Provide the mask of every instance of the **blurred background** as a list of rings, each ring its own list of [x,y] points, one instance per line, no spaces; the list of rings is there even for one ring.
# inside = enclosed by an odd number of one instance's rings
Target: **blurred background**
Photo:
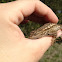
[[[42,59],[41,58],[39,62],[62,62],[62,43],[58,42],[57,44],[57,42],[52,46],[50,47],[44,55]],[[57,16],[58,16],[59,20],[58,24],[62,24],[62,19],[61,21],[62,17],[62,0],[40,0],[47,5],[54,11]],[[33,30],[37,29],[39,27],[43,25],[36,23],[35,23],[31,21],[27,22],[29,23],[24,24],[20,24],[19,26],[23,32],[26,37],[28,37],[30,32]],[[16,1],[14,0],[0,0],[0,3],[5,3],[13,1]],[[58,44],[59,43],[61,44]]]

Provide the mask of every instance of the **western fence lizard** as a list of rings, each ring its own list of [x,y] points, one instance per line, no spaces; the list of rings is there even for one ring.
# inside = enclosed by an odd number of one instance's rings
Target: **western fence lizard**
[[[57,31],[62,29],[62,25],[54,23],[47,23],[45,24],[41,27],[36,30],[32,31],[30,34],[29,38],[32,39],[37,39],[47,36],[52,36],[53,37],[52,44],[54,43],[57,37]]]

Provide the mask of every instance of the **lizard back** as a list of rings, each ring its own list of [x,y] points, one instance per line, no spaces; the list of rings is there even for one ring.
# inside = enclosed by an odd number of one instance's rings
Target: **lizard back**
[[[60,28],[60,26],[54,23],[47,23],[45,24],[41,27],[36,30],[32,31],[30,34],[29,38],[32,39],[37,39],[45,36],[49,34],[47,33],[53,33],[59,30]]]

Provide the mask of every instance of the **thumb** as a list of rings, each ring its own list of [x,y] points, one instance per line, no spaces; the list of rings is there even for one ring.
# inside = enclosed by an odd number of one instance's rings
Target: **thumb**
[[[51,43],[52,37],[43,37],[43,38],[36,40],[31,40],[32,42],[32,46],[34,54],[35,56],[36,54],[37,59],[40,59],[47,50],[51,45]]]
[[[51,45],[52,40],[51,42],[52,38],[53,37],[44,37],[38,40],[36,40],[36,44],[38,48],[39,47],[41,49],[42,49],[43,54]]]

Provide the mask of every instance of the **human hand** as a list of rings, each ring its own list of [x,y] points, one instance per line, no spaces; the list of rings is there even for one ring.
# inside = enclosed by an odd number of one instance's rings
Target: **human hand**
[[[41,23],[47,21],[48,20],[49,22],[53,22],[57,23],[58,22],[58,18],[56,16],[52,11],[52,10],[42,3],[43,2],[37,1],[16,1],[8,3],[0,4],[0,62],[37,62],[43,55],[50,46],[51,44],[51,39],[53,38],[49,37],[44,37],[40,39],[34,40],[29,39],[25,38],[23,33],[18,26],[20,23],[25,22],[23,23],[27,22],[28,19],[33,21],[37,22],[38,19]],[[34,20],[33,17],[32,19],[33,15],[35,15]],[[43,21],[44,19],[45,21]],[[39,19],[40,17],[40,20]]]

